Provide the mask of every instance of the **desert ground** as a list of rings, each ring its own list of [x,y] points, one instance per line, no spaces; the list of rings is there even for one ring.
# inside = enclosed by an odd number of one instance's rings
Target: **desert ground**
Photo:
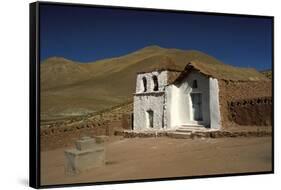
[[[247,138],[243,137],[231,138],[225,138],[187,139],[175,139],[166,137],[152,138],[126,138],[114,136],[105,144],[106,150],[106,162],[105,166],[86,171],[78,175],[71,176],[65,175],[64,168],[64,148],[46,151],[41,151],[41,185],[94,182],[127,180],[136,179],[161,178],[183,176],[189,176],[248,172],[271,171],[272,167],[271,159],[272,151],[271,137],[253,137]]]

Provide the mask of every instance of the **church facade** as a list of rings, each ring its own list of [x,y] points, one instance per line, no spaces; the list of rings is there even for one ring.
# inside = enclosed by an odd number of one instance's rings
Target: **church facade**
[[[219,89],[218,80],[215,78],[207,76],[199,72],[191,66],[183,71],[176,69],[170,65],[164,68],[153,69],[149,71],[141,72],[137,74],[136,87],[136,91],[134,95],[134,130],[167,130],[185,126],[190,127],[200,127],[216,129],[221,129],[221,123],[219,101]]]

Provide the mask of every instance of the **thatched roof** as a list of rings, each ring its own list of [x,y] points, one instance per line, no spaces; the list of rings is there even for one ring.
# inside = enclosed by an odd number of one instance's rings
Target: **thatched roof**
[[[169,71],[182,72],[182,69],[178,66],[176,65],[172,59],[167,56],[160,56],[162,57],[157,57],[157,63],[156,63],[151,66],[147,68],[145,68],[139,71],[138,73],[147,73],[155,71]]]
[[[191,62],[187,64],[185,68],[174,82],[179,82],[188,75],[189,71],[196,70],[200,73],[208,77],[210,77],[224,80],[235,81],[269,81],[266,77],[256,70],[252,68],[240,68],[225,64],[213,64],[205,63],[197,61],[191,61]]]
[[[169,83],[179,82],[180,81],[187,76],[190,71],[195,70],[204,75],[210,77],[224,80],[235,81],[268,81],[269,79],[263,75],[263,74],[252,68],[244,68],[236,67],[218,62],[205,62],[197,60],[192,60],[183,69],[178,65],[183,65],[172,59],[168,56],[157,56],[157,59],[149,59],[149,62],[154,62],[150,67],[146,67],[138,71],[138,73],[147,73],[155,71],[172,71],[176,72],[170,77]],[[173,73],[169,73],[170,75]]]

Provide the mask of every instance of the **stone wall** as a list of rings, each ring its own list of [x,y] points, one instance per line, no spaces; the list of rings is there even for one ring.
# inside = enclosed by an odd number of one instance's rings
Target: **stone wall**
[[[133,128],[133,113],[131,114],[124,114],[122,118],[122,127],[123,129],[132,130]]]
[[[241,101],[261,98],[266,97],[270,98],[271,96],[272,98],[272,82],[270,81],[250,81],[244,82],[240,81],[231,81],[219,80],[219,93],[220,107],[222,126],[224,128],[232,127],[238,125],[229,116],[230,112],[229,111],[229,106],[228,108],[229,103],[237,101]]]
[[[229,114],[228,116],[230,121],[237,123],[239,125],[261,126],[271,126],[272,124],[272,101],[271,97],[260,97],[262,98],[247,99],[236,101],[232,101],[228,103],[228,108]]]
[[[47,150],[59,148],[68,146],[78,139],[84,136],[91,136],[89,137],[100,135],[114,135],[114,131],[117,129],[123,128],[122,123],[123,115],[128,114],[133,112],[133,105],[131,101],[129,103],[114,107],[114,108],[103,111],[89,117],[86,117],[80,120],[71,122],[63,122],[59,124],[53,125],[47,127],[45,126],[40,129],[41,150]]]

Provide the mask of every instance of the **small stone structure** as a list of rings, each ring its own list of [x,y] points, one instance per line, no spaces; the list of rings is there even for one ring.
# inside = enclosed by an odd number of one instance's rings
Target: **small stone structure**
[[[82,138],[76,141],[75,143],[76,147],[72,149],[65,150],[65,171],[67,175],[73,175],[78,174],[82,172],[96,167],[103,166],[105,163],[105,154],[104,141],[105,141],[103,137],[92,138],[88,137],[82,137]]]

